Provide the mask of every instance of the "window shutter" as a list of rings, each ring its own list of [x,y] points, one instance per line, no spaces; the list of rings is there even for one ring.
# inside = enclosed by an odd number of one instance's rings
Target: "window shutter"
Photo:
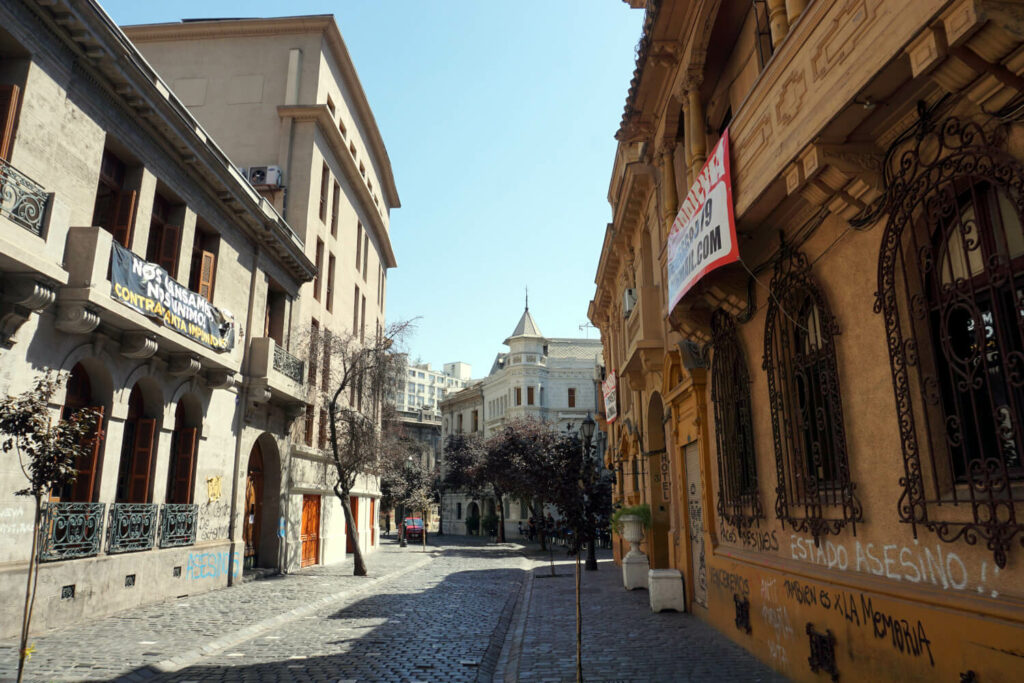
[[[0,85],[0,159],[8,160],[12,146],[19,102],[19,87],[15,85]]]
[[[161,241],[158,254],[158,263],[162,267],[170,274],[172,278],[176,277],[176,273],[181,230],[179,226],[171,225],[164,225],[162,232]]]
[[[137,194],[135,190],[122,191],[118,196],[114,224],[112,228],[114,239],[125,248],[129,248],[131,241],[136,212],[136,204]]]
[[[100,452],[103,440],[103,420],[104,406],[93,406],[89,407],[98,413],[97,421],[92,435],[86,437],[86,441],[93,439],[89,452],[77,459],[76,466],[78,473],[77,477],[71,488],[70,502],[92,502],[96,488],[96,477]]]
[[[198,293],[212,303],[215,273],[215,263],[216,257],[214,253],[205,250],[201,251]]]
[[[169,494],[168,502],[175,503],[192,503],[192,482],[195,463],[195,449],[198,432],[197,428],[184,428],[179,431],[177,439],[174,468],[174,476]]]
[[[147,502],[149,491],[149,483],[152,461],[152,455],[156,421],[150,418],[140,418],[135,436],[130,473],[127,502],[140,503]]]

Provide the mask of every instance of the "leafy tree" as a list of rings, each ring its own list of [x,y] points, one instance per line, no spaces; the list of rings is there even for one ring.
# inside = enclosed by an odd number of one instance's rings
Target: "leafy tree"
[[[65,381],[64,377],[47,374],[36,380],[32,390],[15,396],[6,396],[0,400],[0,432],[5,436],[0,444],[4,453],[16,452],[23,472],[30,484],[27,488],[17,491],[16,495],[33,496],[35,505],[32,542],[20,640],[18,682],[22,680],[26,658],[28,654],[27,644],[38,579],[38,541],[43,499],[53,490],[59,490],[76,479],[78,471],[76,465],[77,459],[91,456],[99,414],[91,409],[83,409],[63,420],[54,423],[49,405],[52,398]]]

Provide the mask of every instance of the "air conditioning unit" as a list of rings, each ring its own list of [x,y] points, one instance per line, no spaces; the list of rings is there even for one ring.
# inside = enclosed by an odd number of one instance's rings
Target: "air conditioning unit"
[[[250,183],[255,186],[267,186],[280,187],[282,182],[282,175],[280,167],[276,166],[254,166],[249,168],[248,178]]]
[[[637,302],[637,296],[635,288],[626,288],[623,293],[623,317],[628,318],[635,307]]]

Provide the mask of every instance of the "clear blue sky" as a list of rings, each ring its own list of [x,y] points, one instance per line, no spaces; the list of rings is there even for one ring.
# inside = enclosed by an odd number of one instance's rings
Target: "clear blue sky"
[[[429,0],[374,0],[265,2],[100,0],[118,24],[177,21],[183,18],[248,17],[335,13],[388,149],[402,205],[391,214],[391,236],[399,268],[390,271],[387,310],[389,320],[420,318],[408,351],[435,366],[458,359],[472,364],[474,378],[484,375],[523,311],[524,287],[529,286],[531,312],[545,336],[587,336],[578,326],[585,323],[604,231],[610,217],[607,194],[617,130],[634,65],[634,47],[641,33],[642,10],[632,10],[621,0]]]

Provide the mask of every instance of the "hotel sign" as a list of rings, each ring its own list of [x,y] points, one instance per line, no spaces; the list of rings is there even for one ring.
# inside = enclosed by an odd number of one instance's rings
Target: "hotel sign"
[[[731,184],[728,138],[726,129],[698,175],[676,216],[668,240],[667,257],[669,313],[685,294],[706,274],[720,267],[739,260]]]

